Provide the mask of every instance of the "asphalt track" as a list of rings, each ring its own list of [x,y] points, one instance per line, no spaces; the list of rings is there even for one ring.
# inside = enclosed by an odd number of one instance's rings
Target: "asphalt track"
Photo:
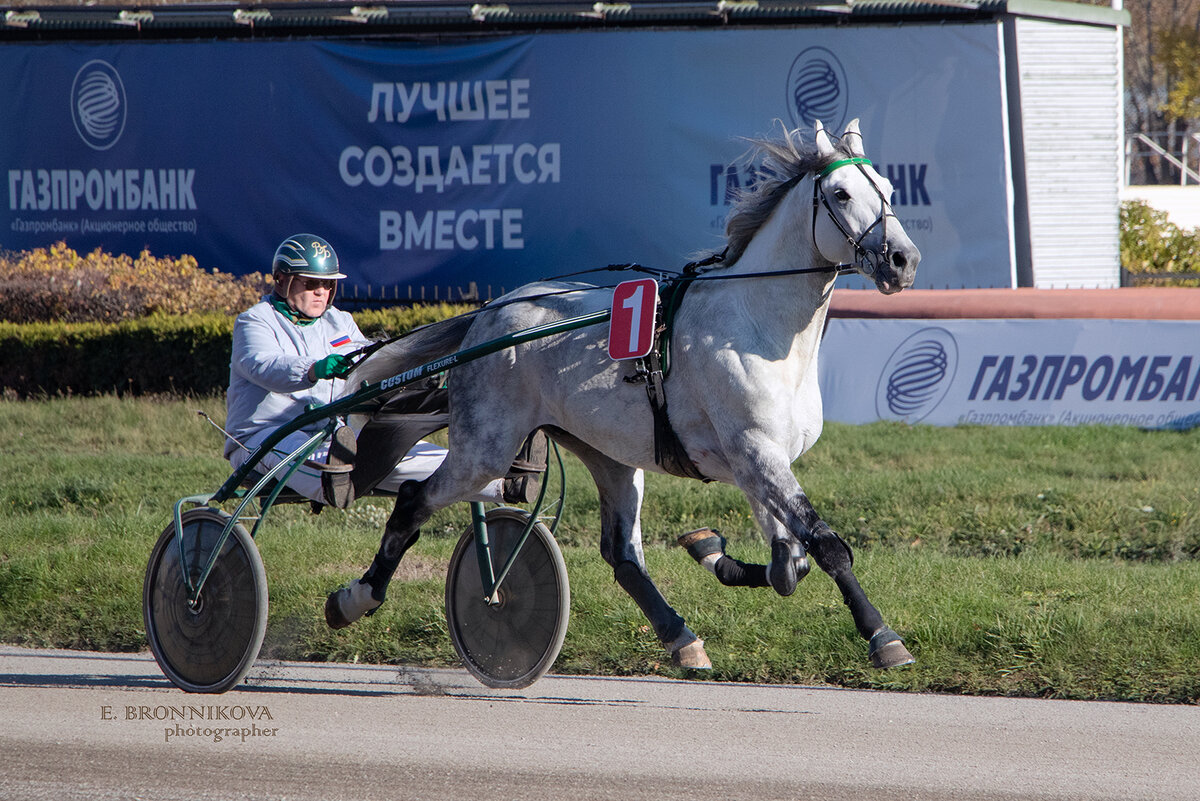
[[[479,799],[483,800],[708,799],[922,799],[943,800],[1042,799],[1193,801],[1200,796],[1200,707],[941,696],[645,678],[547,677],[523,691],[495,691],[480,686],[465,671],[327,664],[261,662],[238,690],[220,696],[183,694],[166,681],[149,655],[46,651],[0,647],[0,799],[321,799]]]

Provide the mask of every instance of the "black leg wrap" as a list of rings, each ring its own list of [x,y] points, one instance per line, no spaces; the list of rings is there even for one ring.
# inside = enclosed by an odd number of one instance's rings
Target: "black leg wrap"
[[[420,530],[414,526],[414,509],[419,503],[417,499],[423,487],[423,482],[411,480],[402,483],[398,489],[394,508],[385,526],[380,547],[371,566],[361,579],[372,587],[372,598],[381,602],[385,599],[387,586],[405,553],[420,537]]]
[[[880,613],[869,601],[852,570],[853,558],[850,546],[823,521],[817,521],[812,530],[812,554],[819,566],[833,578],[843,596],[844,602],[850,611],[859,634],[866,640],[870,640],[884,624]]]
[[[406,551],[419,539],[421,533],[419,529],[406,538],[385,531],[384,542],[362,580],[371,586],[372,590],[371,594],[374,599],[382,603],[386,598],[386,589]]]
[[[720,558],[714,566],[714,572],[719,581],[725,586],[738,587],[766,587],[770,585],[767,579],[766,565],[756,564],[747,564],[726,555]]]
[[[652,625],[659,640],[664,643],[671,643],[679,638],[685,627],[685,621],[666,601],[642,568],[634,562],[626,560],[614,567],[614,578],[632,598]]]
[[[772,561],[766,568],[767,581],[779,595],[786,597],[793,593],[799,580],[808,572],[807,562],[804,558],[804,550],[799,541],[793,538],[788,540],[776,540],[771,545]]]
[[[869,641],[869,650],[873,652],[884,646],[893,642],[903,642],[902,638],[889,627],[884,626],[873,634]]]
[[[853,552],[848,543],[823,520],[819,520],[812,530],[810,535],[813,543],[811,549],[818,560],[827,570],[838,565],[843,554],[838,553],[832,546],[835,542],[844,553],[845,563],[841,566],[847,569],[853,568]],[[821,556],[816,556],[819,551]]]

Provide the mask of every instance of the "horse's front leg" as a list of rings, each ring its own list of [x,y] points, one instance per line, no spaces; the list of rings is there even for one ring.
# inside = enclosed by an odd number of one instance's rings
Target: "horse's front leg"
[[[887,668],[910,664],[915,661],[900,637],[885,622],[877,609],[868,599],[853,571],[853,556],[850,546],[823,520],[817,517],[805,494],[798,487],[798,493],[793,497],[790,505],[798,509],[798,515],[816,517],[816,523],[809,532],[809,550],[819,566],[834,579],[853,618],[858,632],[869,644],[869,657],[874,667]]]
[[[753,452],[760,457],[753,468],[739,471],[739,483],[753,504],[759,504],[786,529],[836,583],[851,614],[860,635],[869,642],[869,655],[873,666],[886,668],[909,664],[915,661],[903,644],[902,640],[884,621],[882,616],[869,600],[853,572],[853,558],[850,546],[818,515],[795,478],[785,458],[763,461],[761,457],[768,455],[772,449],[765,447]],[[767,569],[767,578],[780,595],[791,595],[798,581],[796,547],[769,529],[764,529],[772,538],[772,560]]]

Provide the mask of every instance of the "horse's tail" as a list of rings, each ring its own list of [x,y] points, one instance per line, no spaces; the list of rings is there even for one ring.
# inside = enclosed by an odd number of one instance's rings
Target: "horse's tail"
[[[476,315],[465,314],[427,325],[417,329],[385,345],[361,360],[347,376],[348,385],[355,386],[362,382],[373,383],[454,352],[461,344]]]

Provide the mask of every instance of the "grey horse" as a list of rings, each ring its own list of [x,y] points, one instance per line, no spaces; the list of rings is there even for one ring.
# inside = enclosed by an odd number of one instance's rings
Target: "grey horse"
[[[838,268],[867,275],[881,293],[892,294],[912,285],[921,255],[890,208],[891,185],[869,164],[856,120],[836,139],[818,124],[811,143],[792,130],[778,140],[756,141],[763,157],[763,177],[735,203],[727,223],[727,251],[693,281],[673,319],[670,370],[662,388],[669,400],[669,424],[697,476],[738,486],[744,493],[771,549],[764,582],[786,597],[808,570],[808,555],[834,579],[877,668],[912,663],[913,658],[870,601],[854,575],[850,548],[815,511],[790,467],[820,436],[823,420],[816,356]],[[636,602],[676,664],[697,669],[711,666],[702,642],[666,600],[645,570],[640,525],[645,470],[664,472],[655,455],[655,419],[632,363],[608,358],[606,328],[598,326],[538,339],[452,369],[450,376],[449,456],[428,480],[402,485],[375,559],[363,576],[329,595],[326,622],[338,629],[377,609],[401,559],[432,512],[475,495],[509,469],[514,454],[530,432],[540,428],[579,458],[595,479],[601,504],[601,552],[618,582]],[[356,368],[349,383],[378,380],[446,354],[523,329],[608,308],[613,290],[579,283],[545,282],[526,285],[478,313],[431,326],[376,352]]]

